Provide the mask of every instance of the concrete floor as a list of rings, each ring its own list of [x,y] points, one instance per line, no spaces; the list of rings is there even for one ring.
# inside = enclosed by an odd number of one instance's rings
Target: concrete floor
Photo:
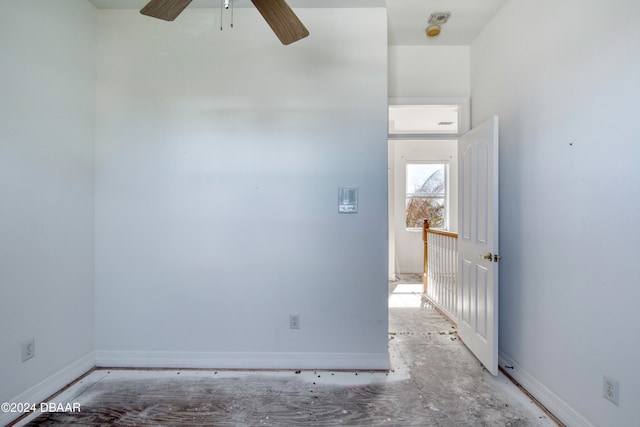
[[[556,426],[552,420],[502,375],[492,377],[458,339],[454,326],[421,300],[420,275],[407,275],[389,284],[389,342],[392,372],[334,372],[318,371],[250,372],[195,370],[96,370],[57,396],[55,402],[80,404],[81,412],[37,414],[20,421],[18,425],[41,426],[76,425],[94,426],[100,425],[263,426],[369,426],[380,425],[403,426]]]

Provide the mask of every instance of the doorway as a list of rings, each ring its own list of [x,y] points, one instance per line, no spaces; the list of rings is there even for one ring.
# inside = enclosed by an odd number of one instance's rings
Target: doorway
[[[430,170],[419,165],[442,165],[445,188],[444,201],[445,221],[442,228],[451,231],[457,231],[458,176],[457,147],[458,136],[469,130],[469,98],[389,98],[388,178],[389,280],[395,282],[397,274],[423,274],[423,246],[421,229],[408,219],[407,215],[411,208],[427,198],[437,196],[424,190],[423,186],[430,176],[414,174],[416,169]]]
[[[498,375],[497,320],[498,272],[494,265],[483,265],[498,262],[497,232],[498,120],[497,115],[469,132],[459,126],[442,134],[435,133],[440,125],[449,126],[457,120],[439,118],[431,121],[426,115],[439,107],[450,113],[459,111],[458,107],[390,105],[389,126],[396,134],[390,134],[388,142],[389,198],[389,271],[390,289],[400,275],[424,273],[424,287],[425,303],[439,307],[440,301],[431,291],[433,286],[441,282],[440,278],[451,276],[458,305],[453,298],[455,318],[462,323],[463,331],[459,334],[463,341],[493,375]],[[457,249],[452,252],[450,244],[436,244],[438,236],[458,236],[458,226],[463,230],[462,240],[469,243],[467,251],[474,254],[457,256]],[[395,293],[410,287],[402,284],[390,291],[390,306]],[[423,218],[431,222],[424,221],[426,243],[420,226]],[[417,123],[420,113],[424,113],[424,124]],[[456,254],[454,258],[449,257],[450,252]],[[459,225],[458,214],[463,221]],[[434,134],[428,133],[432,126]]]

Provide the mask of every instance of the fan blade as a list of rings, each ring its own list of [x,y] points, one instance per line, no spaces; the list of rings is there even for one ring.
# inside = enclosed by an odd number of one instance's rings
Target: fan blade
[[[164,20],[169,21],[175,20],[180,13],[190,4],[192,0],[151,0],[144,8],[140,10],[141,14]]]
[[[287,45],[308,36],[309,32],[284,0],[251,0],[255,6],[280,40],[282,44]]]

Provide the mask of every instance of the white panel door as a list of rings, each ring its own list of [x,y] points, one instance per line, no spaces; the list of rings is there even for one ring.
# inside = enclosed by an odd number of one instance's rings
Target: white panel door
[[[495,116],[462,136],[459,142],[459,252],[457,318],[458,322],[458,334],[465,344],[494,376],[498,374],[498,197],[498,117]]]

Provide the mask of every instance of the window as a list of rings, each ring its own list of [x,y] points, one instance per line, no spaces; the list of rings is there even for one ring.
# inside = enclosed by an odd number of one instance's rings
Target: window
[[[406,229],[422,228],[424,218],[428,220],[431,228],[446,228],[448,224],[447,199],[447,174],[448,168],[446,163],[407,163],[406,168]]]

